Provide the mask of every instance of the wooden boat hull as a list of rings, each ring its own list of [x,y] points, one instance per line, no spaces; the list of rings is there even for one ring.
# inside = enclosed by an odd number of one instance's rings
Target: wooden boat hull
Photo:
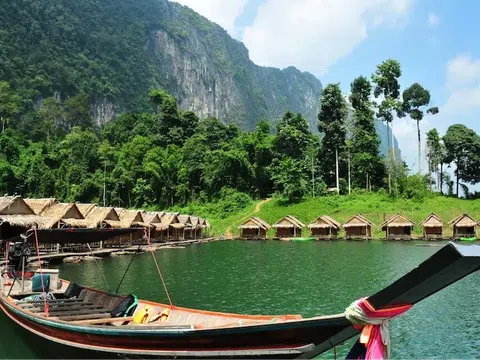
[[[133,326],[109,327],[102,328],[55,321],[29,315],[3,299],[0,303],[1,308],[10,319],[33,334],[59,344],[94,351],[147,356],[169,356],[220,357],[239,356],[243,357],[256,356],[267,356],[294,357],[306,351],[313,349],[314,345],[328,339],[331,335],[351,325],[342,315],[302,320],[294,320],[282,323],[215,329],[194,329],[183,326],[172,326],[140,328]]]

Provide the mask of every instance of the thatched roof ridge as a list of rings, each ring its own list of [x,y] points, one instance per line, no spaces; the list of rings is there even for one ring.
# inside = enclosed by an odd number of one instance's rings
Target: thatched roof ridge
[[[209,223],[208,219],[205,219],[205,224],[206,228],[211,228],[211,224]],[[265,221],[264,223],[268,225]]]
[[[287,215],[282,218],[276,222],[273,226],[275,228],[284,228],[289,227],[302,228],[306,226],[300,221],[294,217],[290,215]]]
[[[410,227],[414,228],[415,224],[414,222],[403,215],[397,213],[385,221],[381,225],[382,230],[384,230],[389,227]]]
[[[479,223],[479,222],[466,213],[463,213],[455,218],[448,223],[451,225],[457,227],[474,227],[480,224]]]
[[[241,229],[247,229],[260,228],[264,230],[268,230],[271,226],[263,220],[257,217],[251,217],[242,223],[238,228]]]
[[[308,228],[330,228],[341,229],[341,224],[332,218],[326,215],[322,215],[317,218],[311,222],[308,226]]]
[[[190,216],[190,219],[193,227],[197,227],[201,226],[199,218],[195,216]]]
[[[84,219],[84,217],[81,213],[76,204],[72,203],[55,203],[43,210],[40,214],[43,217],[51,218],[61,220],[59,219],[67,218]]]
[[[3,197],[0,197],[0,214],[7,215],[33,215],[35,214],[32,208],[19,196],[7,196]]]
[[[164,214],[161,219],[163,225],[170,225],[176,223],[180,223],[178,216],[176,213],[164,213]]]
[[[46,208],[56,203],[56,199],[54,198],[43,198],[39,199],[25,198],[27,199],[23,199],[32,210],[33,210],[36,215],[40,215]]]
[[[178,215],[178,219],[180,223],[185,225],[188,226],[192,226],[193,224],[190,215]]]
[[[86,218],[87,218],[87,215],[96,208],[98,207],[97,204],[91,203],[76,203],[77,208],[79,209],[82,215]]]
[[[90,211],[86,217],[86,218],[92,225],[92,227],[96,227],[100,226],[100,224],[106,220],[115,221],[120,221],[118,214],[113,207],[102,207],[96,206]]]
[[[445,225],[445,223],[439,216],[434,213],[430,213],[419,225],[419,226],[424,227],[440,227],[444,225]]]
[[[118,214],[123,227],[127,228],[131,227],[135,223],[139,224],[140,223],[145,224],[141,211],[137,210],[130,210],[121,208],[117,208],[114,210],[116,210]]]
[[[370,221],[361,215],[360,214],[356,214],[342,225],[344,228],[349,227],[369,226],[374,226],[374,224]]]
[[[144,220],[147,224],[160,224],[161,222],[161,218],[157,212],[143,212],[143,216]]]

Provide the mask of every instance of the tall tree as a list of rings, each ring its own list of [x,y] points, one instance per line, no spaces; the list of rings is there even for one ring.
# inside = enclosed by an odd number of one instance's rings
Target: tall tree
[[[366,77],[360,76],[351,83],[351,93],[349,98],[353,108],[353,135],[351,141],[351,149],[353,157],[352,162],[354,177],[354,183],[358,186],[365,183],[365,188],[369,188],[372,183],[376,188],[382,185],[385,172],[385,166],[379,154],[379,149],[380,141],[376,132],[373,107],[370,98],[372,87],[370,83]]]
[[[275,148],[280,157],[287,156],[297,160],[304,159],[311,143],[313,140],[309,127],[308,122],[303,118],[301,114],[294,114],[290,112],[287,112],[277,126],[277,130],[275,140]]]
[[[437,130],[434,128],[427,132],[427,150],[428,166],[429,176],[431,179],[431,175],[434,171],[437,174],[436,181],[437,186],[439,191],[442,192],[442,185],[438,175],[438,168],[441,163],[442,165],[444,155],[443,152],[443,144],[441,143],[441,139]]]
[[[400,63],[397,60],[389,59],[382,62],[377,68],[375,72],[372,76],[372,80],[375,85],[374,92],[375,98],[383,97],[383,99],[378,106],[376,117],[386,122],[387,128],[387,135],[390,151],[388,158],[389,185],[389,192],[391,192],[391,169],[394,165],[396,156],[394,148],[393,133],[393,125],[394,113],[399,117],[403,116],[402,107],[400,99],[400,85],[398,79],[402,75]],[[390,141],[389,131],[391,131],[392,138]],[[390,130],[389,124],[391,124],[391,128]]]
[[[403,111],[407,114],[409,114],[412,119],[416,121],[417,125],[418,143],[418,174],[421,175],[421,135],[419,126],[420,122],[423,118],[425,113],[425,109],[430,103],[430,92],[419,84],[415,83],[412,85],[403,92]],[[438,107],[432,107],[428,109],[427,108],[426,112],[434,115],[439,112]]]
[[[2,123],[2,134],[5,130],[5,127],[14,115],[15,116],[20,110],[20,104],[21,100],[20,96],[16,94],[7,82],[0,81],[0,120]]]
[[[446,150],[446,157],[445,161],[448,163],[453,162],[456,167],[455,171],[456,179],[456,190],[457,198],[459,195],[459,183],[460,179],[467,182],[476,183],[480,178],[480,138],[473,130],[468,128],[462,124],[456,124],[449,127],[443,139]]]
[[[346,172],[345,160],[339,161],[339,157],[342,157],[346,147],[346,135],[345,122],[347,115],[347,110],[346,103],[341,91],[339,84],[328,84],[323,91],[320,101],[320,111],[318,115],[319,122],[318,129],[324,135],[321,141],[320,159],[322,176],[329,187],[336,179],[337,189],[338,192],[338,187],[340,174],[344,175]]]

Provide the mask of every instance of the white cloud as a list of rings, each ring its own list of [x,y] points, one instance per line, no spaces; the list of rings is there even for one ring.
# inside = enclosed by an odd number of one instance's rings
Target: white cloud
[[[440,21],[440,20],[439,16],[431,12],[428,15],[427,24],[432,27],[436,27],[439,25]]]
[[[252,25],[245,28],[243,40],[250,52],[252,60],[260,65],[273,66],[282,68],[292,65],[304,70],[310,71],[317,75],[324,75],[330,66],[350,53],[357,46],[368,37],[368,31],[379,26],[396,25],[408,12],[413,0],[283,0],[267,0],[259,7],[257,16]]]
[[[480,109],[480,59],[473,59],[469,54],[462,54],[449,61],[447,65],[446,86],[450,93],[446,103],[441,110],[446,113],[464,114],[472,111]]]
[[[212,21],[218,24],[226,30],[233,36],[237,36],[237,31],[235,25],[235,20],[241,15],[248,0],[171,0],[173,1],[185,5]]]

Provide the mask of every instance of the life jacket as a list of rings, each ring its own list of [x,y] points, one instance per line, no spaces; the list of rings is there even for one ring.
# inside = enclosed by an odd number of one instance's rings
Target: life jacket
[[[141,309],[134,315],[133,322],[137,324],[144,324],[150,322],[148,321],[150,316],[151,315],[149,311],[152,308],[148,305],[145,306],[145,307]]]

